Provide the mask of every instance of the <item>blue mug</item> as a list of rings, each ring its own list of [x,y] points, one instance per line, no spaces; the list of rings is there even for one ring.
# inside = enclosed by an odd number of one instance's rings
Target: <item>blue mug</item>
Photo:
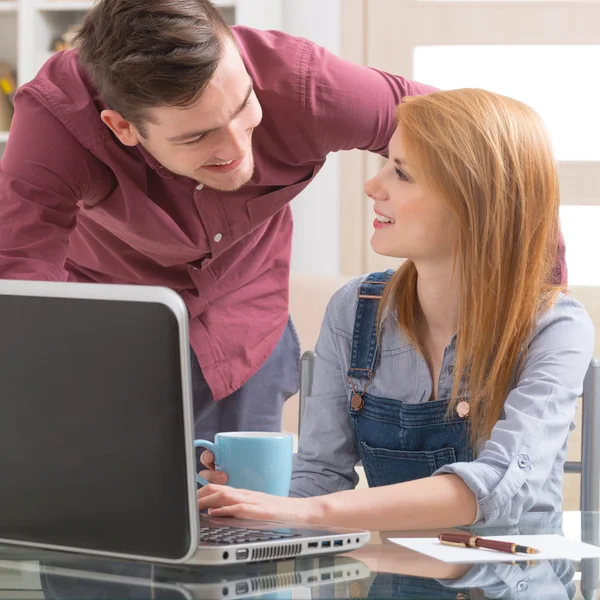
[[[215,458],[215,469],[228,473],[227,485],[235,488],[252,490],[279,496],[288,496],[291,482],[293,447],[293,439],[291,434],[275,432],[227,432],[216,434],[214,443],[199,439],[194,441],[194,447],[203,447],[211,451]],[[208,481],[196,474],[197,482],[207,486]]]

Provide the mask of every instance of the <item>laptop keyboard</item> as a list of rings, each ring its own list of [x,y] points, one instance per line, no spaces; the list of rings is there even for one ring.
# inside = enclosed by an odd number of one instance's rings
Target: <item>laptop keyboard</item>
[[[289,538],[302,537],[298,534],[266,530],[249,529],[240,527],[220,527],[212,526],[202,527],[200,531],[200,541],[219,544],[234,544],[259,542],[286,539]]]

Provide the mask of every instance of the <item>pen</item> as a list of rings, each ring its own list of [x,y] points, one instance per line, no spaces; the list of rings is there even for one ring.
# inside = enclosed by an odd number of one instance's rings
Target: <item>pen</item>
[[[532,554],[538,553],[537,549],[509,542],[492,540],[487,539],[467,533],[443,533],[437,537],[442,544],[462,547],[479,548],[485,548],[515,554],[519,553]]]

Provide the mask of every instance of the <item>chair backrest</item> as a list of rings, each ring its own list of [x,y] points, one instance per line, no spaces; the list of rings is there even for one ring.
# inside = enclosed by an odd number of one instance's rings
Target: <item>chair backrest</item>
[[[580,511],[600,511],[600,360],[593,358],[589,366],[584,380],[582,398],[581,461],[566,461],[564,469],[566,473],[581,473],[580,496]],[[314,351],[307,351],[302,354],[301,369],[301,377],[299,393],[299,404],[298,437],[301,431],[305,400],[311,394],[313,381],[315,356]]]
[[[303,353],[301,363],[301,376],[299,390],[299,407],[298,430],[298,438],[300,437],[305,401],[307,397],[311,394],[313,382],[314,370],[315,355],[314,351],[310,350]]]
[[[600,511],[600,361],[593,357],[584,380],[582,398],[581,460],[565,462],[565,473],[581,473],[580,498],[580,511]]]

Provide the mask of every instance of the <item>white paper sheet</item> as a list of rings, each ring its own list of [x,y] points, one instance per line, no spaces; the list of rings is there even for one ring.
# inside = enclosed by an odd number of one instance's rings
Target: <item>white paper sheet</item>
[[[600,547],[585,543],[568,539],[559,535],[515,535],[511,536],[481,536],[493,540],[506,541],[538,549],[538,554],[516,554],[500,552],[495,550],[464,548],[441,544],[437,538],[391,538],[390,541],[447,563],[472,563],[518,561],[535,561],[567,558],[571,559],[596,558],[600,557]]]

